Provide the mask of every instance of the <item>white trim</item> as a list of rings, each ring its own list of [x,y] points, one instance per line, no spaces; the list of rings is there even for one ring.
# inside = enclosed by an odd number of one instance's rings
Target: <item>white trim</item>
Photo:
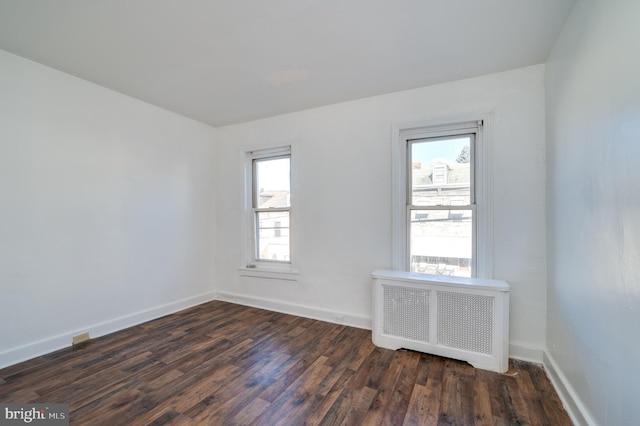
[[[289,155],[291,151],[291,145],[283,144],[283,145],[271,148],[261,148],[249,149],[245,151],[252,159],[259,159],[271,157],[275,157]]]
[[[341,312],[317,308],[274,300],[228,292],[216,292],[216,299],[219,300],[272,311],[313,319],[328,322],[364,329],[371,330],[372,322],[370,317],[359,316]]]
[[[83,327],[21,346],[12,348],[0,353],[0,368],[2,368],[71,346],[72,337],[87,331],[93,339],[140,324],[170,314],[204,303],[215,300],[215,295],[212,291],[203,294],[147,309],[123,316]]]
[[[593,418],[584,404],[580,399],[572,386],[560,369],[554,359],[549,353],[545,352],[544,355],[543,366],[552,384],[561,400],[566,411],[574,424],[580,426],[596,426],[597,422]]]
[[[493,219],[494,215],[493,202],[493,140],[494,122],[492,113],[486,113],[478,116],[483,122],[482,136],[481,140],[476,142],[476,160],[480,163],[476,170],[476,204],[479,199],[482,204],[482,215],[475,215],[477,218],[477,251],[482,254],[478,259],[478,277],[493,278],[493,254],[494,250],[493,241]]]
[[[241,276],[250,277],[264,278],[271,279],[277,279],[295,281],[299,280],[299,272],[294,270],[275,269],[277,268],[270,269],[255,267],[257,268],[250,268],[242,267],[237,269]]]
[[[543,361],[544,353],[543,349],[526,347],[518,345],[510,344],[509,347],[509,356],[510,358],[538,364],[542,365]]]
[[[392,267],[396,270],[406,270],[408,254],[408,228],[406,224],[406,183],[407,169],[406,140],[412,136],[418,137],[428,134],[429,138],[446,135],[453,131],[479,128],[475,123],[483,122],[475,141],[475,175],[476,205],[481,206],[478,214],[473,214],[476,225],[476,276],[480,278],[493,278],[493,173],[493,113],[478,113],[468,115],[406,123],[397,123],[392,126],[392,242]]]
[[[391,152],[392,166],[392,177],[391,179],[392,189],[392,267],[396,270],[402,270],[406,269],[404,260],[408,258],[408,248],[406,242],[408,239],[408,230],[405,224],[407,220],[407,214],[405,205],[406,189],[406,166],[407,161],[406,150],[402,133],[403,129],[408,129],[410,125],[392,125],[392,148]]]

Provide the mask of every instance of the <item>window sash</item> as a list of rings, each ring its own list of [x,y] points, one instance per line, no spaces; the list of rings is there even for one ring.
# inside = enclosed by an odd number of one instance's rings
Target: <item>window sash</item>
[[[267,209],[253,209],[254,213],[254,249],[255,247],[254,257],[257,262],[282,263],[287,264],[291,264],[290,225],[290,208],[269,208]],[[283,217],[278,217],[278,221],[274,220],[274,226],[260,226],[260,213],[286,213],[286,226],[282,226],[282,221]],[[276,258],[263,257],[262,252],[268,247],[263,247],[263,240],[267,246],[270,237],[271,243],[275,247],[271,250],[272,256],[277,256]],[[263,235],[262,230],[267,234],[273,230],[273,234],[271,237]],[[284,244],[285,248],[277,249]],[[282,256],[282,259],[277,259],[278,256]],[[286,231],[283,236],[281,231]],[[279,223],[281,226],[275,226]]]
[[[412,237],[412,216],[414,211],[431,211],[435,212],[454,211],[471,211],[471,248],[470,273],[472,277],[477,276],[477,211],[475,190],[476,186],[475,172],[476,158],[476,143],[479,131],[478,126],[469,125],[469,127],[449,128],[442,128],[406,136],[403,141],[405,153],[405,204],[406,208],[405,223],[405,233],[406,255],[404,268],[410,272],[415,263],[412,259],[416,256],[412,251],[413,242]],[[436,204],[432,205],[420,205],[414,204],[413,165],[413,144],[421,143],[444,142],[462,137],[469,137],[469,187],[468,203],[451,205]],[[434,269],[428,268],[424,271],[418,270],[418,272],[433,273],[453,273],[449,268],[440,270],[440,265]],[[449,184],[441,184],[440,188],[445,187]],[[438,184],[433,184],[434,189],[438,188]],[[434,256],[441,258],[451,256]],[[437,251],[432,254],[437,254]]]
[[[463,204],[460,206],[475,206],[476,201],[475,188],[475,158],[477,133],[477,129],[471,130],[464,128],[455,132],[451,131],[442,135],[437,132],[438,136],[425,135],[422,137],[406,139],[406,151],[407,161],[405,166],[406,172],[406,190],[405,199],[408,206],[418,207],[418,205],[413,205],[413,189],[414,191],[412,176],[413,171],[412,168],[413,161],[412,154],[412,145],[418,143],[423,143],[442,142],[463,137],[469,137],[470,155],[469,166],[470,164],[469,200],[469,204]],[[437,207],[440,205],[428,206],[431,207]]]
[[[254,209],[259,208],[259,195],[260,193],[258,187],[258,164],[263,161],[268,161],[289,158],[289,167],[291,167],[291,154],[273,155],[259,155],[252,158],[252,168],[251,172],[252,178],[252,206]],[[289,194],[290,192],[291,182],[289,176]]]
[[[243,275],[248,273],[252,276],[269,277],[272,272],[287,274],[285,279],[296,279],[288,274],[298,274],[293,270],[292,255],[292,237],[290,232],[292,225],[291,193],[292,181],[291,145],[281,146],[282,147],[251,150],[245,151],[245,210],[246,216],[244,230],[245,244],[244,255],[246,267],[239,268]],[[259,207],[260,199],[260,192],[257,185],[264,185],[265,182],[259,182],[258,165],[261,161],[277,160],[284,158],[288,159],[289,172],[288,176],[288,196],[286,203],[280,202],[277,207]],[[285,215],[286,219],[276,219],[281,222],[280,231],[280,236],[276,236],[275,225],[275,219],[266,227],[260,228],[260,214],[281,212]],[[275,248],[278,254],[277,259],[270,258],[272,252],[265,256],[261,249],[269,238],[273,240],[275,247],[281,242],[285,243],[283,247]],[[280,188],[267,188],[275,190]],[[265,276],[262,271],[267,271]]]
[[[432,207],[418,206],[414,206],[408,205],[406,211],[406,233],[407,251],[408,255],[406,261],[406,270],[412,271],[413,257],[417,255],[411,251],[414,242],[412,239],[412,227],[413,223],[412,218],[414,211],[441,212],[447,211],[464,212],[470,211],[471,215],[471,222],[470,249],[471,253],[470,264],[470,276],[475,278],[477,271],[477,210],[475,205],[457,206],[436,206]],[[435,273],[442,273],[439,271],[436,270],[432,271],[418,271],[416,272]],[[445,257],[452,258],[456,256],[435,256],[438,257]],[[442,254],[450,254],[442,252]]]

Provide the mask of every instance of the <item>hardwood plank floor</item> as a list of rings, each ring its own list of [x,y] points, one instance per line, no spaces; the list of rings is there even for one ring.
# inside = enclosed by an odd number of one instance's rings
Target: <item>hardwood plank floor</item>
[[[222,302],[214,301],[91,341],[84,346],[65,349],[0,370],[0,401],[20,403],[34,402],[69,403],[72,425],[482,425],[571,425],[570,419],[540,366],[512,361],[508,373],[500,374],[475,369],[466,363],[405,350],[393,351],[376,347],[372,344],[370,331]]]

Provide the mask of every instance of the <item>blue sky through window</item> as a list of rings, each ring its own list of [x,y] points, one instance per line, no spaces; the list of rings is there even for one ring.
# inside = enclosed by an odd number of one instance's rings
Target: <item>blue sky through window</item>
[[[433,164],[435,160],[443,159],[450,163],[455,163],[457,157],[460,153],[465,145],[470,145],[470,136],[464,136],[464,137],[449,139],[440,139],[433,141],[426,140],[423,142],[416,141],[411,144],[412,153],[412,162],[419,161],[423,167],[429,166]]]

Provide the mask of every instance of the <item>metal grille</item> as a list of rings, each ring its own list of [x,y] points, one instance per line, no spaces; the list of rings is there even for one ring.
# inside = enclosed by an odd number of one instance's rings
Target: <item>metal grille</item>
[[[437,332],[438,344],[450,347],[491,355],[493,351],[492,347],[494,326],[493,321],[494,297],[437,291],[437,313],[438,321]]]
[[[383,285],[384,290],[383,333],[389,335],[410,339],[423,342],[429,342],[429,290],[425,290],[402,287]]]

